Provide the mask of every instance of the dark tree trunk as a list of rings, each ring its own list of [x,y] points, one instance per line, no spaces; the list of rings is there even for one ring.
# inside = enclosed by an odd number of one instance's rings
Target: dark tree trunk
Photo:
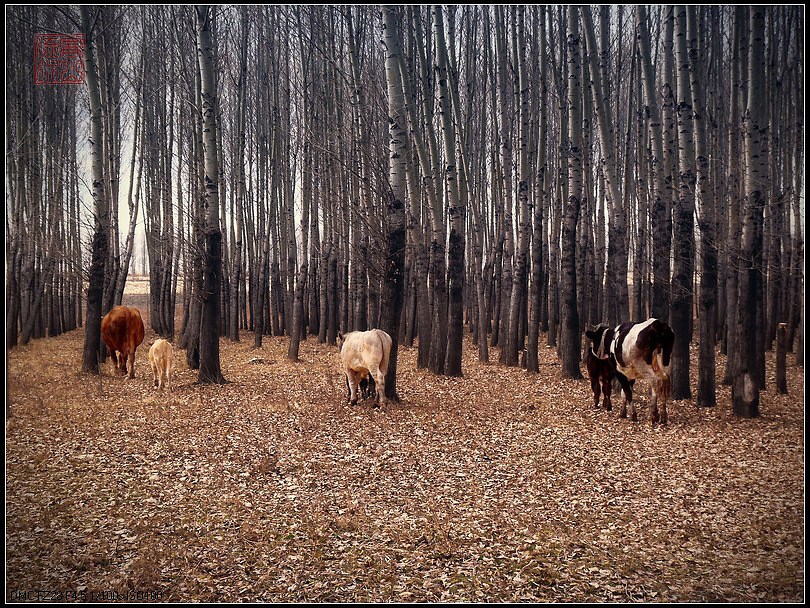
[[[564,377],[578,379],[582,377],[579,364],[580,360],[580,335],[576,285],[576,261],[577,225],[579,218],[582,191],[581,104],[580,68],[581,56],[578,17],[578,7],[570,6],[568,16],[568,51],[569,73],[568,77],[569,133],[570,140],[568,161],[569,171],[569,193],[562,221],[562,227],[560,287],[560,328],[559,353]]]
[[[204,244],[205,256],[201,294],[202,300],[199,346],[200,361],[198,379],[200,383],[212,383],[223,384],[225,380],[221,372],[219,347],[220,327],[220,304],[222,269],[222,235],[219,223],[219,168],[215,113],[217,93],[215,83],[213,57],[213,42],[209,6],[196,7],[198,56],[201,79],[203,147],[205,165],[205,186],[207,215],[205,219]]]

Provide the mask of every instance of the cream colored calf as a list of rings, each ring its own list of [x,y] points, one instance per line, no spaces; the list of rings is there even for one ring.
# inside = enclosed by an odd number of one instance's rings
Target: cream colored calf
[[[385,402],[385,376],[387,372],[392,342],[391,336],[379,328],[374,330],[352,332],[340,337],[342,343],[340,353],[341,367],[346,376],[350,391],[349,398],[351,405],[356,404],[358,399],[358,386],[360,381],[370,376],[375,381],[378,405]]]
[[[163,339],[158,339],[151,347],[149,351],[149,361],[152,369],[155,387],[162,388],[167,387],[171,391],[171,378],[173,370],[173,351],[171,343]]]

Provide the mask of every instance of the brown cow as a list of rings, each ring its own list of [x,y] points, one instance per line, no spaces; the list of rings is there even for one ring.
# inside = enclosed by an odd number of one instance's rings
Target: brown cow
[[[144,326],[141,315],[138,309],[133,307],[116,306],[102,319],[101,328],[101,335],[109,350],[114,366],[123,375],[127,374],[127,361],[129,361],[129,378],[135,378],[135,353],[138,346],[144,341]]]
[[[154,386],[158,388],[168,387],[171,392],[171,380],[173,369],[173,351],[171,343],[164,339],[158,339],[152,346],[149,351],[149,361],[153,374]]]

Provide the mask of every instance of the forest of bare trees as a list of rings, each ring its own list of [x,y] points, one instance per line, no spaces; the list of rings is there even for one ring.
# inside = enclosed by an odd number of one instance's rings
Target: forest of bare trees
[[[766,388],[765,352],[775,347],[778,326],[785,324],[785,347],[803,365],[804,221],[803,6],[464,6],[12,7],[7,10],[6,129],[6,349],[85,325],[83,371],[99,373],[101,317],[120,301],[141,242],[148,260],[151,329],[182,347],[201,382],[223,383],[218,341],[289,335],[289,359],[297,360],[301,340],[335,343],[338,333],[382,327],[394,338],[387,393],[396,396],[396,346],[418,344],[418,365],[437,375],[461,376],[466,331],[485,363],[498,346],[499,363],[538,373],[538,348],[556,347],[564,377],[579,378],[585,326],[658,317],[673,327],[672,398],[715,406],[717,353],[729,354],[723,378],[733,389],[733,413],[746,418],[759,415],[759,391]],[[84,33],[84,85],[34,85],[33,33]],[[690,368],[690,349],[699,350],[698,365]]]

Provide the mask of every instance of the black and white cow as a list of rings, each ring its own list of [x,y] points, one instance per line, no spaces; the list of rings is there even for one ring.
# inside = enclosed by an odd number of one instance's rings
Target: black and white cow
[[[642,322],[628,322],[613,328],[598,327],[593,338],[596,356],[602,360],[609,359],[615,365],[616,375],[625,394],[625,399],[620,413],[621,417],[626,417],[629,403],[631,420],[638,420],[635,406],[632,402],[632,388],[636,379],[645,379],[651,382],[651,419],[653,424],[660,421],[663,425],[668,422],[666,406],[670,391],[670,363],[675,336],[671,328],[661,320],[652,318]]]

